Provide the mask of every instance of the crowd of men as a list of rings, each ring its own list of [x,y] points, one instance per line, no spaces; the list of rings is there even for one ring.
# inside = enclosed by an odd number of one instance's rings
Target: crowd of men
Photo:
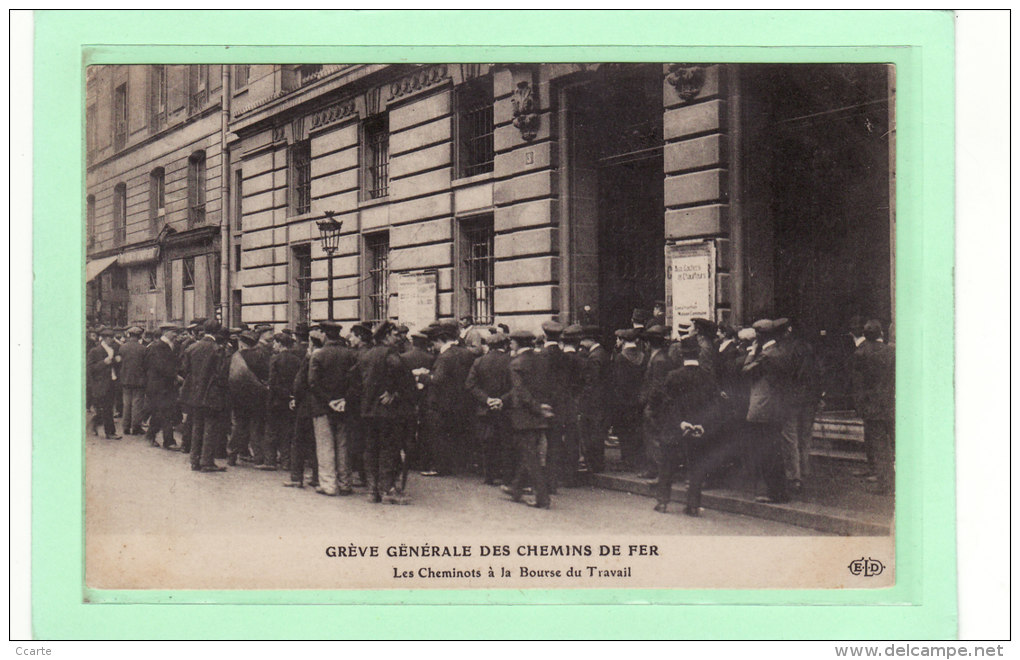
[[[288,470],[287,487],[311,487],[325,496],[348,496],[363,488],[372,503],[408,503],[407,476],[411,469],[428,478],[477,472],[485,483],[500,487],[512,500],[547,509],[558,489],[583,484],[585,475],[605,471],[607,440],[618,442],[623,465],[656,482],[656,511],[666,512],[674,480],[683,472],[689,483],[685,514],[699,516],[701,492],[707,480],[738,464],[746,469],[761,502],[784,502],[799,495],[809,471],[812,427],[824,390],[812,342],[787,319],[760,319],[748,328],[734,328],[697,317],[671,337],[660,302],[653,312],[634,310],[631,326],[614,331],[615,346],[605,346],[599,327],[546,321],[539,332],[473,326],[471,318],[440,320],[415,333],[392,321],[354,324],[345,336],[342,325],[327,321],[278,331],[271,326],[224,328],[215,320],[196,319],[186,329],[170,323],[151,333],[138,328],[90,330],[87,342],[88,406],[94,409],[93,433],[103,424],[106,438],[118,439],[114,416],[120,414],[124,435],[143,435],[152,446],[189,453],[191,470],[216,473],[245,462],[260,470]],[[889,493],[893,483],[894,358],[879,321],[853,321],[850,331],[854,346],[845,367],[851,372],[855,405],[865,424],[866,476],[878,492]]]

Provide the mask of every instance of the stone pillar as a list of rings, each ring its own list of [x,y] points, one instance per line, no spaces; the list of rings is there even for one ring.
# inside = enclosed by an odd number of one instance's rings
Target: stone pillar
[[[730,245],[732,210],[729,191],[731,164],[731,133],[729,124],[726,91],[727,65],[666,64],[663,68],[663,104],[665,237],[667,254],[666,266],[667,307],[674,296],[670,274],[670,255],[688,250],[713,255],[711,301],[708,311],[719,322],[730,322],[733,310]],[[674,332],[677,326],[669,309],[667,313]]]

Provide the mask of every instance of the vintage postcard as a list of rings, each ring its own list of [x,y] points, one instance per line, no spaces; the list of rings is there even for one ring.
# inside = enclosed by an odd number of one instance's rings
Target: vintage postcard
[[[192,52],[163,46],[154,58],[106,47],[82,50],[81,353],[82,590],[84,603],[200,602],[371,602],[475,602],[491,593],[501,602],[611,603],[636,592],[644,602],[681,602],[697,593],[721,594],[715,602],[902,603],[918,598],[923,459],[920,412],[931,403],[910,386],[925,339],[916,331],[926,292],[903,286],[920,278],[917,254],[903,239],[918,232],[921,96],[916,65],[903,53],[879,43],[873,48],[767,54],[607,52],[499,57],[385,47],[294,58],[295,52]]]

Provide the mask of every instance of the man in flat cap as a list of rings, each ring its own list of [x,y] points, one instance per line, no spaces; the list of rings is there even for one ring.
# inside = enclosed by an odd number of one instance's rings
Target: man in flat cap
[[[358,359],[358,354],[341,340],[340,332],[342,325],[324,321],[320,326],[325,336],[324,346],[312,354],[309,367],[309,387],[312,398],[313,427],[315,431],[320,487],[315,491],[326,496],[347,495],[353,494],[349,452],[352,397],[359,388],[351,372]]]
[[[581,351],[581,343],[585,338],[583,327],[577,324],[572,324],[564,328],[561,338],[561,348],[557,379],[563,386],[557,390],[557,400],[552,403],[556,412],[556,421],[562,430],[563,456],[558,482],[568,486],[576,486],[579,482],[579,473],[584,463],[584,431],[582,427],[581,413],[584,393],[588,354]],[[589,425],[598,421],[589,420]]]
[[[605,444],[608,435],[607,412],[607,388],[609,373],[610,355],[607,349],[599,342],[599,326],[584,326],[581,345],[585,350],[581,393],[579,399],[579,419],[580,417],[582,451],[588,471],[592,473],[599,473],[604,470]]]
[[[470,448],[465,420],[470,419],[472,402],[465,389],[467,376],[476,356],[466,348],[459,345],[459,327],[456,321],[445,319],[427,329],[436,355],[426,396],[429,447],[426,456],[426,469],[422,472],[423,476],[437,476],[455,474],[465,467],[465,457]]]
[[[213,319],[203,322],[203,334],[198,341],[190,345],[183,355],[183,371],[184,383],[181,389],[181,404],[187,408],[191,434],[189,452],[192,471],[219,472],[226,469],[215,465],[214,456],[218,448],[220,434],[217,425],[221,420],[220,412],[226,402],[225,384],[222,380],[223,373],[224,351],[216,339],[221,328],[219,322]]]
[[[258,346],[259,337],[254,331],[244,331],[238,336],[239,350],[231,357],[230,376],[229,380],[231,405],[233,412],[233,427],[228,448],[228,465],[236,465],[238,459],[248,460],[253,453],[256,464],[264,462],[261,455],[268,393],[268,362],[264,362],[262,353]]]
[[[882,341],[882,323],[873,318],[865,323],[863,329],[864,340],[857,349],[851,360],[852,388],[855,406],[864,423],[865,442],[870,451],[874,473],[875,489],[876,494],[890,494],[894,487],[895,375],[895,349]]]
[[[313,424],[313,397],[310,392],[309,379],[310,360],[313,353],[324,344],[325,336],[318,324],[312,328],[307,324],[299,323],[296,332],[299,338],[303,337],[306,341],[304,352],[300,357],[300,364],[292,385],[293,395],[294,425],[293,438],[289,463],[290,477],[283,485],[287,487],[303,488],[305,468],[310,465],[312,472],[312,479],[308,485],[315,487],[319,487],[316,440]]]
[[[555,399],[551,404],[557,413],[546,433],[548,441],[548,468],[547,473],[551,493],[555,493],[560,484],[573,485],[578,464],[578,452],[576,446],[573,451],[573,460],[568,456],[565,445],[566,428],[572,416],[576,422],[577,411],[570,398],[568,389],[572,376],[580,376],[580,372],[571,374],[571,366],[563,352],[561,342],[564,326],[553,318],[540,324],[544,340],[538,350],[539,355],[547,362]]]
[[[274,335],[273,346],[273,355],[270,360],[268,413],[266,417],[266,428],[262,453],[263,463],[258,469],[272,471],[282,464],[289,464],[291,448],[291,438],[294,430],[295,418],[291,403],[295,378],[300,368],[301,358],[293,352],[294,340],[292,335],[281,332]]]
[[[813,435],[814,418],[820,402],[822,392],[821,373],[809,335],[801,326],[788,321],[779,341],[786,345],[792,369],[788,406],[789,414],[782,427],[784,468],[790,489],[794,495],[801,494],[803,487],[803,482],[810,473],[810,447]]]
[[[751,381],[747,418],[750,434],[751,461],[755,478],[764,482],[765,492],[755,499],[762,502],[781,503],[789,500],[782,456],[782,425],[789,414],[788,399],[792,375],[791,363],[786,348],[776,340],[784,325],[780,325],[769,319],[762,319],[752,324],[756,334],[756,340],[745,360],[743,372]]]
[[[361,416],[360,388],[355,388],[351,393],[348,403],[348,443],[349,465],[352,471],[353,486],[359,488],[367,486],[367,477],[365,463],[366,431],[364,421]],[[374,346],[372,321],[363,321],[351,327],[351,332],[349,337],[350,345],[359,358]]]
[[[123,394],[123,434],[128,435],[142,435],[142,428],[145,385],[145,371],[144,362],[145,348],[140,342],[143,331],[140,327],[135,326],[127,329],[127,338],[118,350],[121,356],[120,376]]]
[[[175,350],[177,336],[180,328],[173,324],[166,324],[160,327],[160,338],[152,343],[146,350],[144,361],[146,372],[146,398],[149,403],[149,411],[151,415],[150,425],[146,433],[146,438],[154,448],[159,446],[156,437],[162,429],[163,435],[163,448],[172,450],[176,445],[173,427],[173,419],[176,413],[177,397],[176,386],[179,380]]]
[[[508,491],[514,501],[522,501],[525,482],[531,482],[536,498],[528,504],[537,508],[549,508],[551,504],[547,470],[547,458],[548,442],[546,434],[556,414],[552,406],[554,394],[547,362],[534,351],[535,335],[527,331],[516,331],[511,334],[511,348],[514,354],[510,364],[511,392],[510,418],[518,451],[517,468],[513,481]]]
[[[651,406],[665,423],[660,439],[658,481],[655,487],[657,503],[654,509],[666,514],[676,469],[681,460],[689,465],[690,457],[701,455],[701,445],[712,441],[720,428],[722,419],[720,391],[715,377],[699,365],[700,347],[696,337],[688,336],[680,341],[682,362],[672,369],[652,396]],[[695,516],[699,515],[700,501],[696,499],[694,505],[687,508],[686,513]]]
[[[413,463],[415,469],[426,469],[430,466],[424,464],[429,445],[427,436],[428,432],[425,404],[427,392],[435,357],[429,350],[430,340],[423,332],[415,332],[410,334],[411,345],[401,355],[402,360],[414,376],[416,388],[413,397],[414,404],[413,417],[407,421],[407,428],[404,434],[405,449],[408,459],[404,465],[405,470]],[[406,479],[406,474],[402,474],[402,479]]]
[[[661,462],[660,450],[664,433],[668,432],[669,422],[663,410],[654,405],[654,394],[661,389],[667,375],[675,366],[668,353],[668,329],[663,326],[651,326],[644,331],[642,335],[650,350],[642,383],[640,399],[643,406],[643,437],[647,470],[641,477],[648,479],[656,479],[659,475],[658,469]]]
[[[415,389],[413,376],[400,357],[396,347],[399,337],[397,326],[389,321],[383,321],[373,332],[373,346],[359,355],[357,362],[352,369],[352,377],[358,381],[365,444],[364,461],[369,491],[368,499],[372,503],[402,504],[407,502],[403,493],[398,491],[397,476],[402,470],[400,433],[406,428],[406,420],[413,411],[412,395]]]
[[[508,483],[512,477],[512,448],[510,424],[508,414],[511,385],[509,367],[511,357],[507,353],[510,338],[500,332],[484,337],[489,350],[476,359],[470,369],[466,381],[466,389],[475,402],[475,410],[478,430],[477,437],[481,445],[483,480],[485,484],[496,485]]]
[[[648,356],[638,344],[638,330],[630,328],[615,331],[618,347],[611,358],[610,371],[610,422],[620,443],[621,459],[628,468],[634,470],[642,470],[646,468],[642,455],[643,450],[642,437],[643,406],[640,396]]]
[[[96,419],[102,422],[107,439],[119,439],[113,417],[114,411],[115,383],[119,379],[118,372],[120,368],[121,358],[114,339],[114,332],[110,329],[105,329],[100,332],[100,342],[88,352],[87,361],[88,386],[92,393],[92,398],[96,411]]]
[[[641,330],[645,329],[647,327],[651,327],[650,323],[652,315],[647,309],[639,308],[635,308],[632,313],[631,321],[632,327]]]
[[[660,325],[668,327],[666,321],[665,313],[666,309],[665,300],[656,300],[653,304],[651,317],[649,325]]]

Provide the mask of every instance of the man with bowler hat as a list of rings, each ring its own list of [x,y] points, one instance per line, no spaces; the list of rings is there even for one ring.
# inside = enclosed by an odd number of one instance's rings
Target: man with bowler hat
[[[475,360],[466,379],[466,387],[470,395],[474,399],[478,432],[477,436],[481,445],[483,482],[489,485],[508,484],[513,475],[509,474],[512,464],[512,453],[508,413],[511,385],[509,367],[511,358],[507,352],[509,337],[501,333],[487,335],[484,340],[489,350]]]
[[[525,482],[532,483],[535,493],[535,500],[528,505],[538,508],[551,508],[547,471],[548,445],[546,433],[555,416],[555,412],[550,402],[555,399],[547,362],[534,351],[535,335],[528,331],[516,331],[511,334],[511,346],[514,356],[510,361],[511,394],[510,418],[518,453],[517,469],[511,487],[506,489],[514,502],[522,501]]]
[[[459,330],[456,320],[444,320],[430,327],[428,333],[437,355],[431,372],[426,401],[429,423],[429,461],[422,476],[437,476],[454,474],[462,469],[467,448],[467,430],[464,423],[471,413],[471,401],[465,389],[466,378],[476,356],[466,348],[458,344]]]
[[[221,421],[219,414],[225,404],[225,393],[222,381],[222,368],[225,357],[223,349],[217,342],[217,335],[221,329],[218,321],[210,319],[203,323],[203,335],[185,351],[183,369],[185,381],[182,391],[182,404],[188,411],[191,433],[190,462],[192,471],[219,472],[226,469],[215,465],[214,457],[219,439],[217,424]]]
[[[176,386],[179,378],[175,353],[175,344],[179,330],[179,326],[167,324],[160,327],[161,336],[146,349],[144,361],[146,372],[146,397],[149,403],[151,418],[146,438],[154,448],[160,446],[155,439],[161,429],[163,433],[163,448],[172,450],[176,445],[173,428],[173,419],[176,413],[177,395]]]
[[[271,471],[277,469],[278,462],[289,463],[291,436],[294,430],[294,412],[290,406],[293,394],[294,380],[300,368],[301,358],[292,351],[294,340],[291,335],[282,332],[274,334],[273,347],[273,355],[270,361],[268,414],[266,418],[266,426],[265,439],[262,452],[263,465],[256,468]]]
[[[747,419],[750,436],[751,461],[755,478],[764,482],[766,492],[756,497],[757,501],[769,503],[781,503],[789,500],[782,458],[782,426],[788,415],[787,400],[791,377],[791,365],[786,348],[776,340],[778,335],[786,326],[770,319],[762,319],[752,324],[756,334],[756,340],[745,360],[743,372],[751,381]]]
[[[313,428],[315,433],[320,486],[316,489],[317,493],[329,496],[352,495],[352,477],[349,459],[351,429],[350,418],[353,395],[359,387],[350,374],[357,361],[357,353],[341,341],[340,333],[342,325],[331,322],[322,322],[320,326],[325,336],[325,344],[311,355],[309,367],[309,388],[312,399]]]
[[[145,348],[139,341],[143,332],[142,328],[135,326],[127,329],[127,338],[119,350],[121,357],[120,376],[122,384],[123,398],[123,434],[128,435],[142,435],[142,428],[145,385],[145,373],[144,362]]]

